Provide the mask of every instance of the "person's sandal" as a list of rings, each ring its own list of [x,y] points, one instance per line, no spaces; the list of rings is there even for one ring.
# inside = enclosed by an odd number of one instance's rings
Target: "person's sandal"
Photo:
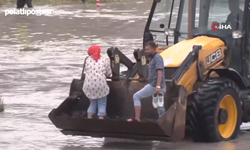
[[[107,119],[107,117],[105,116],[99,116],[98,119]]]
[[[127,122],[140,122],[140,121],[134,118],[129,118],[131,119],[127,119]]]
[[[94,114],[87,114],[87,118],[89,119],[93,119],[94,118]]]

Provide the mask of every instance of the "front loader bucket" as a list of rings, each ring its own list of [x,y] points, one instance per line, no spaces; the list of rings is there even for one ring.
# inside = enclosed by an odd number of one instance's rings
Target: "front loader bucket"
[[[173,141],[179,141],[184,138],[185,134],[186,111],[187,103],[187,92],[184,86],[180,85],[173,85],[175,86],[171,86],[171,88],[168,88],[166,95],[167,98],[165,98],[165,108],[167,107],[166,111],[163,116],[161,116],[157,122],[164,132],[165,134],[170,136],[170,140]]]
[[[183,86],[175,85],[169,86],[165,96],[165,105],[166,111],[164,115],[158,118],[157,110],[153,108],[151,97],[143,100],[142,99],[141,122],[127,122],[128,118],[134,117],[133,94],[145,86],[147,83],[120,81],[108,81],[110,88],[110,94],[108,95],[107,106],[107,113],[108,119],[101,120],[97,119],[86,119],[86,112],[89,105],[89,99],[81,92],[81,85],[77,82],[81,82],[76,80],[72,82],[70,94],[72,94],[57,108],[52,110],[49,114],[49,118],[56,127],[62,129],[61,132],[66,135],[76,135],[98,137],[103,137],[126,138],[140,140],[145,140],[176,141],[181,140],[184,136],[185,131],[186,101],[187,94],[185,89]],[[75,93],[83,94],[79,96]]]

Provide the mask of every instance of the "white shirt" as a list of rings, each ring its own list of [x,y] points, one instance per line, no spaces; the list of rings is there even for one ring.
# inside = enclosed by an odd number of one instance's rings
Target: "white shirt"
[[[96,62],[91,55],[89,58],[87,58],[84,71],[85,75],[85,80],[83,86],[83,91],[87,97],[91,100],[92,99],[97,99],[102,98],[108,95],[109,93],[109,87],[106,81],[106,77],[109,77],[111,74],[110,61],[102,57]]]

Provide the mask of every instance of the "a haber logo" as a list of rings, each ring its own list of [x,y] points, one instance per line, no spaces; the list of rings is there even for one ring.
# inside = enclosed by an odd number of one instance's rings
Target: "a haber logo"
[[[215,31],[219,29],[232,29],[231,25],[229,24],[223,23],[213,22],[211,25],[211,29]]]

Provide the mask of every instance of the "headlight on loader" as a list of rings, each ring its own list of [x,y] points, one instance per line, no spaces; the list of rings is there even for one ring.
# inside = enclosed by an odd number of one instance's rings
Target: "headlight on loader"
[[[174,37],[175,33],[174,29],[166,28],[164,31],[164,33],[168,36]]]

